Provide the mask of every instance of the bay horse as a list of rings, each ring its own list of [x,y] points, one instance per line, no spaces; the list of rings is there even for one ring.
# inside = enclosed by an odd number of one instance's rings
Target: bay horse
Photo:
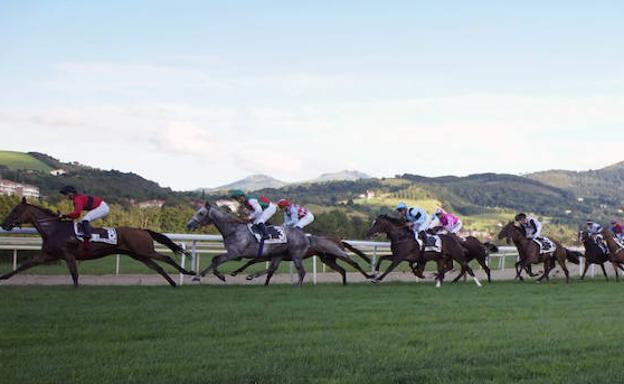
[[[187,223],[187,229],[192,230],[204,225],[214,224],[223,237],[224,245],[226,252],[213,257],[210,265],[198,274],[197,279],[211,272],[224,282],[226,278],[218,271],[217,267],[227,261],[238,260],[245,258],[264,261],[271,260],[264,285],[268,285],[279,264],[283,258],[287,256],[291,258],[298,272],[298,285],[302,286],[305,273],[303,266],[303,260],[310,252],[331,255],[353,266],[361,272],[367,275],[336,243],[316,236],[307,236],[300,228],[284,227],[284,231],[287,239],[287,243],[265,244],[262,254],[258,258],[258,251],[259,243],[256,238],[249,230],[248,223],[226,213],[220,210],[210,202],[206,202],[204,207],[200,208]]]
[[[488,265],[487,261],[489,254],[498,252],[498,247],[495,245],[488,242],[483,243],[477,238],[473,236],[467,236],[465,240],[461,244],[466,250],[466,262],[469,263],[473,260],[476,260],[478,264],[482,267],[487,276],[488,282],[491,283],[491,271]],[[466,270],[462,269],[456,278],[451,282],[456,282],[466,274]]]
[[[612,232],[606,228],[604,228],[601,233],[607,244],[610,253],[609,256],[609,260],[612,264],[616,275],[616,281],[619,279],[618,268],[624,271],[623,263],[624,265],[624,247],[617,243],[614,236]]]
[[[544,253],[540,253],[540,247],[532,240],[527,238],[523,229],[515,225],[513,221],[511,221],[503,227],[498,235],[499,240],[506,239],[513,242],[519,253],[519,262],[516,263],[516,278],[523,280],[521,273],[523,269],[527,269],[529,265],[543,262],[544,266],[543,274],[537,280],[539,283],[544,278],[549,279],[549,273],[554,267],[555,259],[562,269],[566,277],[566,283],[569,283],[569,272],[566,266],[566,260],[579,265],[579,253],[566,249],[556,240],[551,237],[549,237],[556,247],[555,252]]]
[[[604,265],[604,263],[610,260],[609,254],[600,247],[593,236],[592,236],[585,230],[580,230],[578,234],[578,239],[583,245],[585,249],[584,255],[585,259],[585,264],[581,279],[583,281],[590,264],[597,264],[601,267],[604,277],[608,282],[608,277]],[[616,274],[616,281],[619,278],[617,268],[615,263],[612,264]]]
[[[421,278],[426,261],[435,261],[437,265],[436,287],[440,287],[444,279],[448,262],[453,260],[459,263],[473,279],[479,288],[481,284],[467,263],[465,251],[459,242],[455,235],[445,234],[440,234],[442,245],[442,252],[422,252],[420,244],[415,239],[414,232],[406,226],[404,220],[392,217],[382,214],[375,219],[368,231],[366,236],[369,237],[377,233],[382,233],[386,234],[391,243],[391,249],[392,255],[383,256],[383,259],[391,260],[391,264],[381,276],[375,278],[373,282],[380,282],[403,261],[408,261],[414,273]],[[419,267],[418,271],[412,266],[416,263]]]
[[[21,202],[15,206],[0,226],[8,231],[15,227],[21,227],[24,223],[33,225],[43,240],[41,253],[22,263],[16,270],[0,276],[0,280],[7,279],[20,272],[39,265],[59,260],[64,260],[71,274],[74,286],[78,287],[78,277],[77,260],[92,260],[114,254],[124,254],[144,264],[161,275],[173,288],[177,285],[156,261],[166,262],[181,273],[189,275],[193,273],[186,270],[179,265],[169,256],[158,253],[154,247],[154,241],[164,245],[177,254],[188,254],[179,246],[166,236],[160,233],[145,229],[122,227],[116,228],[117,234],[117,244],[110,244],[90,241],[89,248],[84,247],[82,242],[74,235],[74,221],[63,220],[55,213],[48,209],[30,204],[23,198]]]

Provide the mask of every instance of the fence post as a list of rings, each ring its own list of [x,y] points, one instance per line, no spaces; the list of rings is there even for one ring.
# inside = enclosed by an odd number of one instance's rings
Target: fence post
[[[116,254],[115,269],[115,275],[119,275],[120,271],[120,255],[118,254]]]
[[[183,269],[185,268],[186,254],[183,252],[181,256],[180,265]],[[184,282],[184,275],[181,273],[179,273],[179,285],[182,286]],[[184,250],[186,250],[186,244],[183,242],[182,242],[178,245]]]
[[[190,263],[191,267],[191,270],[198,274],[199,270],[199,264],[197,259],[196,250],[196,240],[192,240],[191,247],[192,245],[191,254],[191,259]]]
[[[17,249],[14,249],[13,252],[13,270],[14,272],[17,268]]]
[[[591,264],[591,273],[592,279],[595,278],[595,264]]]
[[[373,256],[371,260],[371,272],[373,275],[377,272],[375,268],[377,261],[377,246],[373,246]]]
[[[293,272],[294,264],[291,260],[288,265],[289,267],[289,280],[292,284],[293,282]]]
[[[585,259],[585,257],[579,257],[579,276],[582,276],[582,273],[584,269]]]
[[[313,285],[316,285],[317,283],[317,257],[315,256],[313,256]]]

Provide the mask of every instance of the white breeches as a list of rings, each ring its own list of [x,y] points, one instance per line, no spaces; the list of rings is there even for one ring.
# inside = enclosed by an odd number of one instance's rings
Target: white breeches
[[[448,229],[448,232],[452,234],[454,234],[460,231],[463,226],[463,223],[460,221],[462,220],[458,220],[455,225]]]
[[[413,231],[417,234],[420,232],[425,230],[428,229],[429,225],[429,223],[427,222],[414,222]]]
[[[307,214],[300,219],[298,221],[294,226],[295,227],[302,228],[310,224],[314,221],[314,217],[312,213],[308,212]]]
[[[275,214],[277,209],[277,205],[273,203],[270,203],[268,207],[255,219],[253,220],[253,224],[265,223]]]
[[[81,220],[81,221],[85,221],[91,222],[91,221],[103,218],[107,216],[109,212],[109,206],[103,201],[102,201],[99,206],[90,211],[85,214]]]

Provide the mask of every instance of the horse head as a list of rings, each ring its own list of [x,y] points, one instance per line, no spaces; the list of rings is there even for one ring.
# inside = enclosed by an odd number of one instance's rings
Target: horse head
[[[374,220],[366,235],[367,238],[372,236],[378,233],[383,233],[388,234],[394,229],[407,229],[403,225],[405,220],[396,218],[383,214],[381,214]]]
[[[19,227],[23,224],[31,222],[31,218],[28,213],[28,209],[29,205],[24,197],[19,204],[14,207],[9,214],[5,219],[0,226],[3,229],[9,231],[15,227]]]
[[[505,226],[503,226],[497,237],[499,240],[506,239],[507,244],[511,243],[512,231],[516,228],[513,221],[509,221]]]
[[[204,206],[197,210],[191,219],[187,222],[186,226],[187,230],[193,230],[198,228],[202,226],[212,224],[212,220],[210,217],[210,210],[214,208],[211,203],[207,201]]]

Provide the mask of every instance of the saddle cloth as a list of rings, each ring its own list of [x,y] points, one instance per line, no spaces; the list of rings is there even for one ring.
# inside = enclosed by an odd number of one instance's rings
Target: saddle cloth
[[[534,238],[533,241],[537,244],[538,244],[540,251],[539,249],[540,254],[549,253],[553,252],[556,250],[556,246],[554,242],[548,238],[546,237],[537,237],[539,238]]]
[[[282,244],[287,242],[286,234],[283,226],[272,226],[266,225],[267,232],[270,237],[269,239],[264,240],[265,244]],[[260,242],[262,238],[261,234],[256,226],[252,224],[248,224],[248,228],[250,232],[254,235],[257,241]]]
[[[605,254],[609,254],[610,253],[607,245],[602,236],[602,235],[599,234],[594,237],[594,239],[595,241],[598,246]],[[620,247],[622,247],[621,244]]]
[[[115,228],[110,228],[106,227],[104,228],[92,228],[92,234],[90,242],[96,243],[103,243],[115,245],[117,244],[117,233]],[[84,235],[80,224],[75,222],[74,225],[74,230],[75,234],[79,241],[84,241],[83,235]]]
[[[441,252],[442,250],[442,244],[440,236],[436,235],[427,235],[427,243],[425,246],[425,252]],[[415,237],[420,247],[422,248],[423,242],[418,236],[417,233]]]

